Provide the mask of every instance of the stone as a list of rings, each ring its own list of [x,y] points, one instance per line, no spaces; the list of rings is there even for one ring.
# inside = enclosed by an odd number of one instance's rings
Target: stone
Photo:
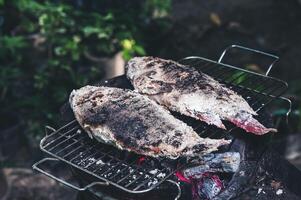
[[[3,200],[52,200],[72,200],[76,199],[76,192],[72,190],[65,187],[60,186],[57,182],[41,174],[34,173],[31,169],[23,168],[3,168],[3,174],[5,177],[7,184],[7,188],[2,199]]]

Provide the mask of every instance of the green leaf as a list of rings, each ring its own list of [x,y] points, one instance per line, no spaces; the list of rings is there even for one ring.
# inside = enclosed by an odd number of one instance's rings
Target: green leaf
[[[100,29],[96,27],[88,26],[87,26],[83,28],[84,35],[87,37],[91,35],[92,34],[99,33],[100,31]]]
[[[3,50],[7,49],[13,53],[19,49],[21,49],[27,46],[28,45],[24,38],[25,37],[19,36],[5,36],[1,38],[0,39],[0,43],[2,50]]]
[[[136,45],[135,44],[134,49],[137,53],[137,54],[141,55],[145,55],[146,53],[143,47],[138,45]]]
[[[39,25],[42,26],[44,26],[47,22],[45,21],[49,19],[48,15],[44,13],[44,14],[41,15],[38,20],[39,21]]]
[[[66,31],[66,28],[63,27],[56,30],[58,31],[55,32],[60,33],[66,33],[67,29]]]
[[[123,50],[122,53],[122,57],[127,61],[131,59],[132,57],[131,53],[129,53],[131,52],[127,50]]]
[[[74,35],[73,38],[73,40],[75,43],[79,43],[81,41],[81,37],[78,35]]]
[[[100,32],[102,33],[98,33],[97,36],[99,39],[105,39],[109,38],[109,35],[104,32]]]
[[[56,55],[61,56],[66,55],[66,50],[62,47],[58,46],[60,47],[55,47],[54,52]]]
[[[109,12],[111,13],[109,13],[102,19],[107,20],[112,20],[113,18],[113,13]]]

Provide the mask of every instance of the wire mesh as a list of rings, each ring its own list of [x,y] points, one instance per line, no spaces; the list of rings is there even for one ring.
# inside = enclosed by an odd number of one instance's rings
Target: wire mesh
[[[144,163],[140,163],[141,156],[131,153],[125,151],[121,151],[112,146],[100,143],[92,139],[87,134],[86,135],[75,120],[42,139],[40,147],[43,151],[87,173],[129,192],[137,193],[149,191],[157,186],[164,181],[171,175],[172,175],[176,168],[171,166],[172,161],[166,162],[162,159],[147,158]],[[169,165],[167,168],[164,164]]]

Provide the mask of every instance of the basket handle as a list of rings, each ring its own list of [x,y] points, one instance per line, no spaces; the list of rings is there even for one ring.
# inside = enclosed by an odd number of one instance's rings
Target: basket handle
[[[45,131],[46,135],[50,135],[52,133],[56,131],[56,129],[52,127],[47,125],[46,127],[45,125]]]
[[[61,179],[54,175],[46,171],[39,167],[40,164],[48,162],[60,162],[60,160],[55,158],[45,158],[35,163],[32,167],[35,170],[57,181],[68,187],[69,187],[78,191],[84,191],[88,189],[93,186],[98,185],[106,186],[110,184],[107,182],[93,182],[83,187],[79,187],[73,184]]]
[[[225,49],[224,50],[220,56],[218,60],[218,63],[222,63],[222,61],[228,50],[229,51],[231,49],[235,48],[256,53],[259,54],[270,57],[274,59],[272,63],[269,66],[266,72],[265,73],[265,74],[267,77],[273,67],[274,63],[276,63],[279,59],[279,57],[275,55],[261,51],[254,49],[238,45],[234,45],[236,44],[229,46]]]

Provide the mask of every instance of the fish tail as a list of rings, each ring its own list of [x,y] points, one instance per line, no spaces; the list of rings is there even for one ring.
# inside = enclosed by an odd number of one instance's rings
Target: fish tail
[[[249,115],[249,116],[245,118],[229,118],[228,120],[237,126],[243,129],[247,132],[249,132],[253,133],[257,135],[263,135],[269,132],[277,132],[277,129],[272,128],[268,128],[263,125],[258,121],[250,114]]]

